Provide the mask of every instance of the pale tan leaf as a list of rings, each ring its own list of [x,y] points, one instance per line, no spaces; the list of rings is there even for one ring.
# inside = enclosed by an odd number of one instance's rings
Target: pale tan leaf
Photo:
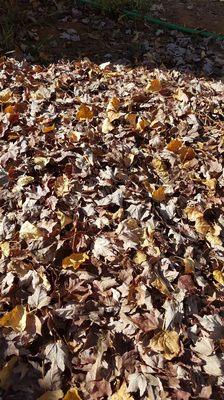
[[[55,180],[54,187],[55,192],[58,197],[62,197],[67,195],[70,191],[71,187],[69,177],[68,179],[67,175],[64,174],[60,176]]]
[[[150,346],[153,351],[157,352],[161,352],[164,358],[168,360],[170,360],[177,356],[180,352],[180,348],[179,339],[178,333],[175,331],[163,331],[161,332],[160,332],[156,335],[150,340]]]
[[[0,242],[0,249],[4,257],[8,257],[10,254],[10,243],[6,241],[4,242]]]
[[[110,122],[108,118],[106,118],[103,122],[102,127],[102,131],[104,134],[108,134],[110,132],[114,129],[114,127],[111,122]]]
[[[20,229],[19,235],[21,239],[30,240],[35,240],[40,238],[43,236],[41,230],[33,224],[28,221],[27,221],[23,223]]]
[[[62,229],[67,225],[71,223],[72,221],[72,219],[65,214],[59,210],[59,211],[56,212],[58,218],[60,222]]]
[[[146,254],[142,251],[137,251],[133,259],[134,262],[138,265],[139,265],[146,261],[147,259],[147,258]]]
[[[213,277],[215,280],[216,281],[220,284],[224,286],[224,272],[219,270],[214,270],[213,273]]]
[[[127,390],[127,386],[125,382],[124,382],[116,393],[113,394],[110,398],[110,400],[134,400],[133,398]]]

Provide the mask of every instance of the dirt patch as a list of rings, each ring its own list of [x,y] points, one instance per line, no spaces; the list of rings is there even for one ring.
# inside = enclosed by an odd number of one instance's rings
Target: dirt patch
[[[219,0],[199,0],[178,0],[174,1],[170,0],[161,0],[158,5],[158,1],[154,1],[151,10],[154,16],[158,16],[165,19],[170,22],[180,24],[186,26],[186,27],[197,28],[220,34],[224,34],[224,7],[223,3]]]

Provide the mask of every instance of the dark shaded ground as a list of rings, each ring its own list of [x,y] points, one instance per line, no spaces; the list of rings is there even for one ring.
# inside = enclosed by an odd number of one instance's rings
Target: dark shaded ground
[[[222,79],[224,75],[223,67],[224,63],[224,46],[222,42],[211,39],[188,36],[176,31],[167,31],[140,21],[127,20],[123,17],[110,19],[84,7],[77,8],[68,3],[55,7],[54,3],[45,4],[40,2],[32,3],[26,2],[26,7],[21,8],[13,17],[13,21],[16,28],[16,34],[2,36],[1,47],[7,44],[7,48],[11,51],[7,54],[20,59],[26,58],[30,61],[47,64],[61,59],[76,60],[86,57],[95,62],[100,64],[108,61],[123,64],[144,65],[149,68],[162,67],[170,69],[175,68],[181,71],[188,71],[198,75],[204,75]],[[164,17],[163,7],[153,4],[152,9],[153,15]],[[10,19],[12,15],[6,18],[1,17],[4,21],[8,20],[10,26],[12,26]],[[186,26],[189,21],[187,13]],[[4,12],[10,14],[9,9]],[[173,6],[170,10],[175,10]]]

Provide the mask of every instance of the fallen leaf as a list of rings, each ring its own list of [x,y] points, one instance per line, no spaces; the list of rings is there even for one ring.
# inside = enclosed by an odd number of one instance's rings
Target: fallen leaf
[[[71,388],[70,388],[65,395],[63,399],[64,400],[82,400],[78,393],[78,389],[75,387]]]
[[[53,125],[50,125],[42,127],[42,131],[43,133],[47,133],[52,132],[55,128],[55,124],[51,124]]]
[[[27,221],[22,224],[19,234],[20,238],[20,239],[29,240],[36,240],[42,237],[43,237],[42,231],[37,227],[33,224],[28,221]]]
[[[26,321],[27,315],[26,308],[23,306],[19,305],[15,307],[10,311],[5,313],[5,314],[0,320],[0,326],[4,327],[11,328],[15,331],[19,332],[23,332],[25,330],[26,326]]]
[[[3,367],[0,371],[0,388],[4,390],[7,390],[9,387],[11,383],[10,378],[12,374],[13,369],[18,360],[18,358],[17,356],[13,356]]]
[[[157,202],[161,202],[165,201],[166,197],[166,195],[164,187],[160,186],[162,187],[160,187],[152,192],[152,199]]]
[[[145,253],[141,251],[137,251],[137,252],[134,257],[133,260],[137,265],[139,265],[146,261],[147,259],[147,257]]]
[[[140,130],[142,133],[149,125],[149,123],[145,118],[139,117],[136,125],[136,129]]]
[[[165,284],[161,279],[158,278],[152,282],[151,285],[161,292],[163,294],[167,296],[171,295],[170,294],[170,292]]]
[[[74,253],[69,256],[63,259],[62,263],[62,267],[65,269],[71,267],[76,270],[77,269],[86,261],[90,258],[89,257],[87,254],[88,253]]]
[[[176,154],[177,154],[179,150],[182,146],[182,141],[178,139],[174,139],[170,141],[167,146],[167,150],[168,150]]]
[[[125,117],[125,119],[132,127],[136,127],[137,115],[138,114],[129,113],[131,114],[127,114]]]
[[[153,79],[155,80],[151,80],[146,87],[146,91],[154,92],[158,92],[162,89],[162,85],[160,80],[158,79]]]
[[[91,109],[86,105],[85,104],[81,104],[76,114],[76,118],[80,121],[85,120],[91,120],[93,117],[93,113]]]
[[[183,146],[179,149],[178,153],[182,162],[184,163],[195,158],[196,155],[194,149],[188,146]]]
[[[181,102],[188,103],[189,100],[188,97],[181,88],[178,88],[178,89],[175,95],[174,94],[174,98]]]
[[[62,229],[73,221],[71,218],[59,210],[59,211],[56,212],[58,218],[60,222],[61,226]]]
[[[103,121],[102,128],[102,132],[105,134],[107,134],[113,130],[114,128],[113,124],[110,122],[108,118],[107,118]]]
[[[0,92],[0,104],[5,104],[13,100],[13,94],[11,90],[9,89],[5,89],[1,91]]]
[[[63,391],[61,390],[56,390],[54,391],[46,391],[42,396],[38,397],[38,399],[36,400],[58,400],[62,399],[63,395]]]
[[[66,174],[64,174],[56,178],[54,185],[54,189],[57,196],[59,197],[63,197],[67,195],[70,191],[71,187],[70,185],[70,181]]]
[[[21,189],[25,186],[34,181],[34,178],[31,176],[24,176],[20,177],[17,181],[17,186],[20,190]]]
[[[115,97],[113,97],[109,102],[107,107],[107,111],[115,111],[117,112],[119,110],[120,106],[120,102],[119,98]]]
[[[213,273],[213,278],[220,284],[224,286],[224,272],[223,272],[219,270],[214,270]]]
[[[124,382],[121,386],[118,391],[111,396],[110,400],[134,400],[132,396],[128,393],[128,389],[126,383]]]
[[[162,331],[153,337],[150,341],[150,346],[153,351],[157,352],[161,352],[165,359],[170,360],[177,356],[180,352],[179,337],[177,332],[175,331]]]
[[[6,241],[4,242],[0,242],[0,249],[4,257],[9,257],[10,253],[10,243]]]

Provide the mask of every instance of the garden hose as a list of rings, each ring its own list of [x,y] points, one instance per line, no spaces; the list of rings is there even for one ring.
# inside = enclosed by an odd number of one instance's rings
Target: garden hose
[[[142,15],[142,13],[135,10],[131,11],[126,10],[122,11],[123,15],[133,19],[144,19],[148,22],[155,25],[161,26],[164,28],[171,30],[176,30],[186,34],[197,35],[210,38],[210,37],[219,40],[224,40],[224,35],[218,34],[204,30],[195,29],[172,23],[156,18],[153,17],[149,15]],[[96,7],[97,5],[96,1],[92,0],[79,0],[80,3],[87,4],[91,5]]]

